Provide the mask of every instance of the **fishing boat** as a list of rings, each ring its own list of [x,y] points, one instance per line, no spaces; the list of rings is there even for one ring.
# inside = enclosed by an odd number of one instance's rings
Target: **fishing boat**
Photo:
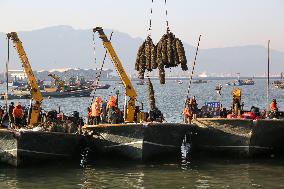
[[[41,93],[43,97],[56,98],[61,98],[78,97],[87,97],[91,96],[93,89],[80,89],[80,90],[62,91],[58,91],[50,92],[42,91]],[[12,99],[10,100],[17,99],[30,99],[31,97],[30,92],[24,91],[14,91],[14,93],[12,94],[8,94],[8,99]],[[6,95],[7,94],[3,93],[1,94],[0,95],[0,99],[3,100],[5,99]]]

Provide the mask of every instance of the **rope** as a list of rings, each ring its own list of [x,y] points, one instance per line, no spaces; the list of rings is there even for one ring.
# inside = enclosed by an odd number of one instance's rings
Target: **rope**
[[[151,36],[152,24],[152,20],[153,10],[153,6],[154,0],[151,0],[152,4],[151,5],[150,15],[149,24],[148,32],[148,36]]]
[[[197,47],[194,60],[192,68],[192,72],[191,72],[189,84],[187,92],[187,96],[185,101],[185,105],[186,107],[186,102],[189,97],[190,90],[191,86],[194,73],[196,62],[199,49],[200,41],[201,39],[201,35],[199,35],[199,38]]]
[[[99,74],[96,73],[96,82],[95,86],[97,86],[95,87],[92,99],[91,103],[92,102],[94,101],[94,99],[96,92],[98,84],[99,84],[100,79],[103,68],[106,58],[107,54],[107,50],[105,50],[105,52],[101,67],[99,71]],[[110,40],[108,41],[111,41],[113,33],[113,31],[112,31],[110,36]],[[94,37],[94,34],[93,35]]]
[[[95,35],[93,32],[92,37],[93,46],[94,60],[94,61],[95,66],[97,62],[96,55],[96,46],[95,39]],[[96,73],[95,78],[97,78],[97,71]],[[97,70],[97,66],[96,69]]]
[[[166,24],[167,32],[169,32],[170,31],[169,26],[168,15],[167,4],[167,0],[164,1],[165,5],[165,10]]]

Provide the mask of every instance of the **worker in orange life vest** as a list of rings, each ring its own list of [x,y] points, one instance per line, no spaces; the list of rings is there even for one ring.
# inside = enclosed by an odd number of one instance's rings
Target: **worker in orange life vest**
[[[183,111],[184,118],[184,122],[190,124],[191,124],[192,116],[193,118],[193,113],[191,109],[191,108],[192,107],[187,104]]]
[[[92,114],[91,112],[91,114],[94,120],[93,119],[93,124],[96,125],[98,125],[100,122],[101,106],[101,99],[100,97],[96,97],[96,98],[91,107]]]
[[[22,109],[22,106],[18,103],[16,107],[14,108],[12,113],[13,115],[13,117],[15,121],[15,127],[18,128],[22,125],[22,119],[24,115],[24,113]]]
[[[278,110],[276,99],[273,99],[270,105],[270,110],[273,112],[277,112]]]

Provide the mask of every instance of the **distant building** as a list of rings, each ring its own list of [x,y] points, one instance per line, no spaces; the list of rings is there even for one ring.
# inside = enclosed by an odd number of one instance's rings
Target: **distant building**
[[[26,79],[27,77],[24,71],[22,70],[9,70],[8,72],[9,78],[13,79],[22,80]]]

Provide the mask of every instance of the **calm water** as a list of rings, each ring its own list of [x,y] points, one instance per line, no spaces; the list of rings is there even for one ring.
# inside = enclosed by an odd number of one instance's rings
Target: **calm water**
[[[273,159],[263,160],[247,160],[205,159],[199,160],[195,159],[185,160],[181,156],[179,161],[165,163],[165,162],[141,164],[140,163],[119,161],[115,160],[108,161],[94,160],[89,160],[82,166],[80,162],[67,163],[51,162],[39,166],[25,167],[17,169],[5,166],[0,166],[0,188],[284,188],[284,160],[277,160]],[[153,82],[156,92],[155,94],[157,105],[165,115],[167,121],[178,122],[182,121],[181,113],[187,90],[188,85],[186,81],[180,85],[173,81],[167,81],[167,85],[163,86],[159,85],[157,80]],[[225,106],[229,107],[231,100],[231,94],[232,86],[225,86],[226,80],[210,81],[206,84],[193,85],[191,94],[196,96],[200,105],[207,101],[221,101]],[[66,99],[45,99],[42,106],[47,110],[57,108],[61,105],[61,109],[68,114],[73,111],[78,111],[85,116],[85,110],[90,102],[91,98],[70,98]],[[245,104],[245,108],[249,108],[253,105],[261,108],[265,108],[265,80],[256,80],[255,86],[241,86],[243,94],[242,98]],[[108,98],[109,94],[114,94],[116,90],[120,90],[123,94],[123,86],[111,81],[112,87],[108,90],[98,90],[97,94],[104,98]],[[148,110],[146,86],[138,86],[134,84],[139,96],[138,101],[143,101],[146,110]],[[277,98],[281,110],[284,109],[283,89],[271,89],[271,98]],[[215,86],[219,83],[224,85],[221,99],[215,91]],[[123,95],[119,95],[121,105],[123,101]],[[28,104],[28,100],[21,100],[22,104]]]
[[[80,167],[79,164],[61,164],[57,163],[35,167],[28,167],[17,169],[4,167],[0,168],[0,188],[40,188],[44,189],[55,188],[284,188],[284,165],[283,161],[273,160],[262,160],[247,162],[248,161],[216,160],[195,160],[185,163],[163,163],[142,164],[117,161],[113,160],[112,162],[100,161],[89,163],[84,167]]]

